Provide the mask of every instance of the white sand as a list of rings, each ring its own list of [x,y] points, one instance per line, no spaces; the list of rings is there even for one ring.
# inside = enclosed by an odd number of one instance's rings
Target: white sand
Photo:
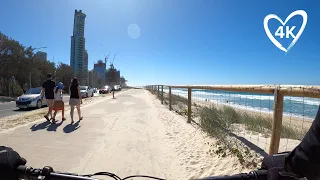
[[[235,129],[234,133],[240,137],[242,137],[249,141],[253,144],[257,146],[263,150],[267,153],[269,152],[271,137],[266,137],[264,134],[246,130],[243,124],[234,124],[234,129]],[[302,141],[297,140],[282,138],[280,139],[279,152],[291,151]]]
[[[173,152],[170,152],[172,158],[172,162],[170,167],[170,171],[175,169],[179,170],[175,172],[174,179],[184,179],[204,177],[212,175],[218,175],[233,174],[241,172],[247,172],[251,170],[246,169],[241,166],[237,158],[232,156],[220,157],[213,153],[211,154],[207,152],[213,148],[209,145],[215,145],[217,141],[213,138],[208,136],[199,129],[199,127],[187,123],[185,118],[171,111],[170,112],[166,106],[161,105],[161,102],[152,95],[146,97],[146,101],[152,101],[155,108],[153,114],[157,114],[158,119],[162,121],[155,122],[160,127],[164,125],[164,128],[166,137],[165,141],[172,145]],[[175,167],[179,165],[179,168]]]
[[[238,137],[243,138],[251,143],[249,146],[252,147],[259,148],[266,153],[270,152],[269,151],[271,136],[269,133],[267,138],[265,134],[264,134],[257,132],[247,130],[243,124],[234,124],[234,127],[233,125],[235,131],[233,133],[237,135]],[[305,119],[296,117],[292,117],[284,115],[283,119],[283,123],[294,128],[298,128],[298,130],[302,130],[304,127],[307,131],[313,122],[308,119]],[[281,138],[280,140],[279,151],[277,152],[282,152],[289,151],[293,150],[301,141],[292,139]],[[247,109],[241,109],[236,107],[230,106],[232,107],[236,110],[239,111],[246,112],[250,114],[254,114],[267,117],[268,116],[272,116],[272,113],[270,114],[266,112],[260,112],[260,114],[254,111]],[[231,106],[228,104],[218,103],[206,102],[203,100],[197,100],[196,104],[203,106],[214,105],[220,107],[222,107],[222,105]],[[185,109],[188,107],[185,105],[180,103],[179,105],[173,105],[172,104],[173,109],[178,109],[176,107],[180,105],[185,108],[178,108],[179,109]],[[180,96],[184,99],[185,97]],[[194,106],[191,108],[195,108]],[[195,111],[195,109],[192,110]]]
[[[92,117],[102,113],[107,115],[99,121],[100,125],[91,125],[95,133],[100,133],[99,137],[91,148],[90,153],[83,157],[78,166],[72,170],[72,172],[83,173],[89,173],[106,170],[113,172],[122,177],[134,174],[143,174],[177,180],[195,178],[205,177],[213,175],[229,175],[244,172],[249,172],[250,169],[243,168],[237,158],[233,156],[220,157],[214,153],[209,153],[209,150],[213,150],[216,143],[216,139],[206,136],[197,126],[187,123],[185,118],[173,112],[168,110],[166,106],[161,105],[161,102],[148,92],[140,90],[132,90],[129,94],[137,100],[134,100],[126,94],[113,101],[106,102],[103,106],[110,109],[109,113],[107,109],[102,110],[100,109],[90,110],[90,116]],[[124,108],[118,110],[119,106]],[[88,126],[84,123],[83,127]],[[126,101],[123,100],[128,97]]]

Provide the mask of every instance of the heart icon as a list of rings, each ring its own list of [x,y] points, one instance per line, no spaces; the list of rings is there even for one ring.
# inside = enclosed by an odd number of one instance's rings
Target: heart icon
[[[288,52],[295,44],[303,32],[307,23],[307,14],[305,11],[301,10],[297,10],[297,11],[292,12],[286,19],[284,23],[278,16],[274,14],[270,14],[265,17],[264,20],[264,28],[267,35],[274,45],[284,52]],[[303,18],[303,22],[301,27],[297,34],[292,41],[290,45],[289,45],[287,49],[282,46],[274,37],[271,33],[268,27],[268,21],[271,19],[275,19],[279,21],[283,26],[293,17],[297,15],[301,15]]]

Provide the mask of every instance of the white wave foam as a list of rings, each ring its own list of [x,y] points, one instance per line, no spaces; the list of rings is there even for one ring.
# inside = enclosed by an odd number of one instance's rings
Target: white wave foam
[[[192,99],[197,101],[202,101],[209,100],[210,102],[227,105],[236,108],[245,110],[256,111],[254,112],[272,113],[273,110],[265,107],[257,107],[242,105],[235,102],[232,102],[232,98],[224,102],[220,100],[222,99],[217,98],[217,96],[225,96],[230,94],[228,94],[204,92],[202,92],[198,94],[193,92],[192,95]],[[294,102],[295,103],[299,103],[299,104],[303,103],[311,105],[319,105],[319,101],[315,101],[318,100],[314,98],[310,98],[290,97],[285,97],[285,100],[290,100]],[[252,95],[232,94],[230,93],[231,96],[240,97],[244,97],[249,98],[247,97],[253,96],[256,100],[258,96],[259,97],[264,97],[264,99],[257,99],[263,101],[264,101],[268,100],[273,101],[273,97],[269,96],[261,95]],[[183,90],[179,90],[175,89],[176,90],[172,90],[172,94],[178,95],[183,97],[188,99],[188,95],[187,91]],[[301,115],[301,114],[291,112],[291,113],[287,112],[283,112],[285,116],[292,116],[301,118],[310,119],[309,117]],[[199,96],[199,94],[207,94],[210,96]],[[163,91],[167,93],[168,93],[169,89],[165,90]]]
[[[311,105],[317,105],[317,107],[320,103],[320,100],[316,98],[308,98],[298,97],[294,97],[288,96],[290,97],[285,97],[285,100],[290,101],[294,101],[298,103],[306,104]]]
[[[230,98],[229,102],[230,101],[232,101],[232,98],[251,99],[256,100],[266,100],[273,101],[274,99],[274,97],[270,95],[256,95],[248,94],[248,95],[229,93],[219,93],[199,91],[193,91],[192,93],[192,97],[197,98],[205,98],[209,99],[216,98]],[[318,106],[320,104],[320,100],[316,98],[311,98],[295,97],[291,97],[287,96],[286,95],[285,100],[290,100],[294,102],[295,103],[302,103],[310,105],[314,105]],[[173,95],[174,94],[181,95],[187,95],[187,91],[183,90],[179,90],[175,89],[177,90],[172,90]],[[163,91],[168,93],[169,90]]]

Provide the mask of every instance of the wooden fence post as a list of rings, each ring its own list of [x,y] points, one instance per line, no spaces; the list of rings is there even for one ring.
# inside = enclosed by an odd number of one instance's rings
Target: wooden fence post
[[[278,153],[279,148],[282,123],[283,111],[283,106],[284,96],[280,93],[280,89],[278,86],[274,91],[274,109],[273,116],[272,133],[269,150],[269,155],[275,154]]]
[[[172,108],[172,103],[171,100],[172,102],[171,95],[171,87],[169,85],[169,109],[171,112]]]
[[[157,91],[158,99],[160,96],[160,87],[161,86],[157,85]]]
[[[164,100],[163,89],[163,85],[161,85],[161,103],[162,105]]]
[[[189,86],[188,91],[188,112],[187,113],[188,119],[187,123],[191,123],[191,89]]]

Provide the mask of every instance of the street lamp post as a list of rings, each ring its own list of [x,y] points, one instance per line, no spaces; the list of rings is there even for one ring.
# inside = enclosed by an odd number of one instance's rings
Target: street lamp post
[[[12,76],[12,94],[14,97],[15,84],[16,86],[15,78],[16,77]]]
[[[31,71],[30,69],[29,76],[29,88],[31,88],[31,79],[32,81],[31,76]],[[43,49],[48,47],[46,45],[45,47],[33,48],[32,52],[33,51],[37,49]],[[32,62],[34,62],[35,54],[32,58]]]
[[[9,97],[13,96],[14,95],[13,91],[15,84],[15,78],[16,77],[12,76],[9,81]]]

